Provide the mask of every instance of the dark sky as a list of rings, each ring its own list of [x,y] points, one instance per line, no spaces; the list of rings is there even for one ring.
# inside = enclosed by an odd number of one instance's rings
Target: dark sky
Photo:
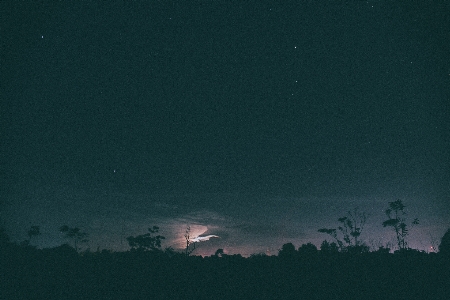
[[[91,234],[89,247],[127,248],[123,237],[144,233],[149,226],[158,225],[166,239],[164,246],[180,247],[186,225],[191,225],[193,236],[214,234],[220,237],[198,245],[197,254],[211,254],[219,247],[230,253],[277,252],[283,243],[291,241],[297,246],[310,241],[318,245],[326,237],[316,231],[320,228],[337,226],[337,219],[356,206],[370,215],[363,237],[367,242],[392,241],[393,233],[381,227],[387,202],[401,199],[408,206],[411,221],[417,216],[422,224],[411,232],[410,245],[425,250],[433,237],[441,237],[450,224],[450,5],[443,1],[415,4],[391,1],[303,1],[263,4],[244,4],[215,1],[190,1],[183,4],[166,1],[84,2],[10,2],[0,3],[1,69],[1,194],[7,204],[3,205],[1,222],[15,240],[23,240],[30,225],[40,225],[42,234],[35,243],[43,247],[64,242],[57,228],[62,225],[77,226]]]

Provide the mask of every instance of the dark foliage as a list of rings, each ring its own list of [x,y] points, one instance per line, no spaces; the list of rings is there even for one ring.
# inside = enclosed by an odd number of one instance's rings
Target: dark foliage
[[[373,252],[356,255],[339,252],[329,254],[317,251],[309,244],[302,245],[297,252],[292,244],[285,244],[280,251],[280,256],[254,255],[247,259],[237,255],[213,255],[209,257],[169,255],[161,251],[139,251],[119,252],[103,251],[79,253],[68,245],[42,250],[10,244],[0,249],[0,299],[36,299],[42,296],[47,299],[317,299],[447,299],[450,289],[450,262],[439,255],[410,250],[400,251],[395,254]]]
[[[78,245],[80,243],[84,243],[89,242],[87,238],[88,234],[84,232],[82,232],[80,228],[76,227],[72,228],[66,225],[64,225],[59,228],[59,232],[64,233],[64,234],[66,238],[71,239],[72,239],[74,244],[74,248],[77,252],[79,250]]]
[[[27,234],[29,238],[29,239],[23,242],[22,243],[22,244],[27,246],[31,246],[31,241],[33,237],[37,237],[37,236],[41,235],[40,228],[39,226],[30,226],[32,227],[28,230]]]
[[[330,255],[334,254],[339,253],[339,248],[337,244],[333,242],[331,243],[327,242],[329,241],[324,240],[322,243],[320,248],[321,252],[321,253],[325,254]]]
[[[156,251],[161,249],[161,240],[165,239],[165,237],[160,235],[153,236],[156,232],[157,234],[159,230],[159,226],[153,226],[152,228],[148,228],[148,233],[141,235],[135,236],[137,237],[131,236],[127,237],[127,240],[132,250],[147,251]]]
[[[3,245],[7,244],[9,241],[10,240],[8,235],[6,233],[4,229],[5,228],[0,227],[0,246]]]
[[[30,230],[28,232],[29,239],[31,240],[32,237],[37,236],[41,234],[40,231],[40,227],[38,226],[31,226]]]
[[[218,257],[222,257],[224,254],[224,250],[222,249],[217,249],[214,255],[214,256]]]
[[[312,257],[318,254],[318,250],[316,246],[315,245],[311,243],[306,243],[308,244],[303,244],[298,250],[300,256],[308,257]]]
[[[278,256],[283,259],[289,259],[295,257],[297,254],[295,247],[292,243],[287,243],[282,246],[282,249],[279,250],[279,252]]]
[[[439,253],[449,258],[450,258],[450,229],[448,229],[442,238],[439,247]]]

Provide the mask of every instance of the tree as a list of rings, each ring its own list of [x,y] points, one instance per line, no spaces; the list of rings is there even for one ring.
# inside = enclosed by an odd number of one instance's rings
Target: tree
[[[296,256],[297,252],[295,249],[295,246],[291,243],[287,243],[282,246],[282,249],[279,250],[278,256],[281,258],[292,258]]]
[[[321,245],[320,247],[321,253],[328,254],[338,253],[339,252],[339,248],[337,244],[334,242],[330,243],[326,240],[324,240]]]
[[[318,251],[317,247],[313,244],[309,242],[307,244],[303,244],[300,248],[299,246],[298,252],[299,254],[304,256],[309,257],[316,255],[318,252]]]
[[[385,210],[385,214],[390,218],[382,223],[383,227],[392,227],[396,234],[397,242],[399,250],[407,249],[407,245],[406,238],[408,236],[409,232],[407,228],[406,221],[404,217],[406,214],[405,210],[406,206],[402,203],[401,199],[393,202],[389,202],[389,208]],[[410,225],[413,226],[419,224],[419,221],[416,217]]]
[[[345,248],[360,246],[362,244],[359,238],[366,222],[367,218],[366,214],[363,212],[359,212],[356,207],[353,212],[349,211],[347,212],[347,216],[342,217],[337,220],[342,224],[336,229],[331,229],[323,228],[318,230],[319,232],[328,234],[335,239],[341,251],[347,249]],[[337,229],[342,234],[342,240],[338,237],[338,233]]]
[[[325,233],[329,235],[335,239],[337,243],[338,247],[339,251],[340,250],[344,248],[343,242],[337,237],[337,234],[336,229],[332,229],[322,228],[318,230],[318,232]]]
[[[450,257],[450,229],[448,229],[442,238],[439,247],[439,252],[442,256],[443,255]]]
[[[195,242],[192,242],[190,235],[190,227],[189,225],[186,229],[184,236],[186,241],[185,255],[188,256],[195,250]],[[193,245],[192,249],[190,249],[190,246]]]
[[[224,250],[220,248],[216,250],[214,256],[217,257],[222,257],[224,254],[225,256],[224,251]]]
[[[148,233],[134,237],[135,236],[130,236],[126,238],[132,250],[147,251],[156,251],[161,249],[161,240],[165,239],[165,237],[160,235],[153,236],[153,234],[158,233],[160,227],[156,226],[151,227],[153,228],[148,228],[149,233]]]
[[[77,252],[78,250],[78,243],[84,243],[89,241],[85,238],[89,235],[87,233],[83,232],[81,232],[80,228],[74,227],[76,228],[72,228],[66,225],[64,225],[59,228],[60,232],[65,233],[65,237],[73,240],[74,244],[74,248]]]

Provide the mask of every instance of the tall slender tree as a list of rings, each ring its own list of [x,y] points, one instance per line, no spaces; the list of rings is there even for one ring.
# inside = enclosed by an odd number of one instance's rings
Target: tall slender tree
[[[188,256],[194,251],[196,247],[196,243],[192,241],[190,234],[190,227],[189,225],[186,229],[184,236],[186,241],[185,255]]]
[[[407,249],[407,243],[406,238],[409,234],[409,230],[408,230],[405,217],[407,213],[405,210],[406,206],[402,203],[401,199],[393,202],[389,202],[389,207],[385,211],[386,216],[389,218],[382,223],[383,227],[390,227],[394,229],[396,236],[398,248],[401,250],[403,249]],[[419,224],[419,221],[416,217],[411,224],[411,226]]]

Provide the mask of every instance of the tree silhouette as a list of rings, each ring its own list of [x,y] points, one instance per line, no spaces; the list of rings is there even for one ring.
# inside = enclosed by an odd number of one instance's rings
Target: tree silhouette
[[[303,244],[300,248],[299,246],[298,252],[300,255],[308,257],[311,257],[317,254],[318,252],[318,251],[317,247],[313,244],[309,242],[307,244]]]
[[[343,242],[337,237],[337,233],[336,229],[332,229],[322,228],[318,230],[318,232],[325,233],[329,235],[335,239],[337,243],[339,250],[343,249],[344,247]]]
[[[393,202],[389,202],[389,208],[385,210],[385,214],[390,218],[382,223],[383,227],[392,227],[396,233],[397,243],[400,250],[407,248],[406,238],[409,233],[404,216],[406,215],[405,209],[406,207],[401,200],[398,200]],[[415,217],[411,225],[415,225],[419,224],[419,220]]]
[[[32,237],[35,237],[42,234],[40,232],[40,227],[38,226],[31,226],[31,227],[27,234],[28,234],[29,240],[28,238],[28,243],[32,243],[31,242]]]
[[[78,251],[78,243],[84,243],[89,241],[85,238],[89,235],[87,233],[83,232],[81,232],[80,228],[76,227],[72,228],[66,225],[64,225],[59,228],[60,232],[65,233],[65,237],[73,240],[75,250]]]
[[[214,256],[217,257],[222,257],[224,254],[224,250],[220,248],[216,250]]]
[[[172,257],[178,255],[179,253],[174,250],[176,249],[173,249],[170,245],[168,248],[167,246],[164,250],[164,252],[168,257]]]
[[[161,240],[165,239],[165,237],[160,235],[153,236],[153,234],[158,233],[160,227],[156,226],[151,227],[153,228],[148,228],[149,233],[148,233],[134,237],[135,236],[130,236],[126,238],[132,250],[149,251],[153,251],[160,250],[161,248]]]
[[[388,254],[390,252],[390,248],[387,247],[387,248],[383,246],[380,246],[377,250],[373,251],[373,253],[384,254]]]
[[[337,244],[334,242],[330,243],[326,240],[324,240],[321,245],[320,247],[321,253],[328,254],[332,254],[337,253],[339,252],[339,248]]]
[[[281,258],[292,258],[296,256],[297,252],[295,249],[295,246],[291,243],[285,243],[279,251],[278,256]]]
[[[190,227],[189,225],[186,229],[184,236],[186,241],[185,255],[188,256],[195,250],[195,242],[192,242],[190,235]],[[193,245],[192,249],[190,249],[190,246]]]
[[[351,247],[361,246],[361,242],[359,238],[366,222],[367,218],[366,214],[363,212],[359,212],[356,207],[353,212],[349,211],[347,212],[347,216],[342,217],[337,220],[342,224],[336,229],[332,229],[322,228],[318,230],[318,232],[325,233],[329,235],[335,239],[341,251]],[[338,229],[341,234],[343,241],[338,236]]]
[[[448,257],[450,257],[450,229],[448,229],[442,238],[439,247],[439,253]]]

